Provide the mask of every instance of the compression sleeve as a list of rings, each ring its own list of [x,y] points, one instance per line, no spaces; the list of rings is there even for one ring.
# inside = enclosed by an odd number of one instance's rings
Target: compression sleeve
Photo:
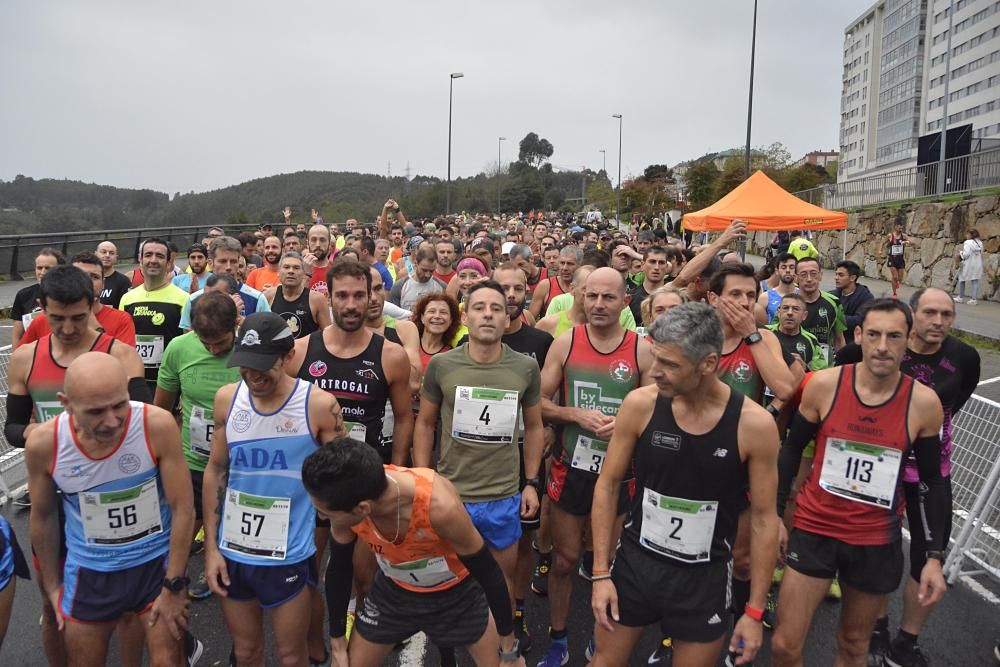
[[[470,573],[481,585],[486,595],[487,601],[494,618],[499,636],[504,637],[514,633],[512,612],[509,593],[502,571],[485,544],[476,554],[459,557]]]
[[[919,492],[920,504],[920,514],[925,532],[927,550],[944,551],[948,545],[948,527],[951,515],[950,482],[941,476],[941,440],[938,434],[918,438],[914,441],[913,446],[920,482]]]
[[[330,546],[331,554],[327,565],[325,577],[325,590],[327,607],[329,619],[329,628],[330,636],[336,638],[346,636],[346,616],[351,594],[353,575],[353,554],[356,540],[352,540],[349,544],[340,544],[334,539],[330,539]]]
[[[23,449],[25,445],[24,431],[31,420],[33,405],[31,398],[26,395],[8,394],[6,401],[6,411],[7,417],[4,428],[4,434],[9,444],[13,447]]]
[[[786,506],[792,483],[797,475],[801,462],[802,454],[805,448],[818,432],[819,425],[808,421],[800,412],[796,411],[791,423],[788,434],[779,452],[779,478],[777,494],[777,512],[779,517],[784,516]]]
[[[128,384],[128,392],[131,400],[144,403],[152,403],[149,387],[146,381],[143,377],[134,377],[129,379]]]

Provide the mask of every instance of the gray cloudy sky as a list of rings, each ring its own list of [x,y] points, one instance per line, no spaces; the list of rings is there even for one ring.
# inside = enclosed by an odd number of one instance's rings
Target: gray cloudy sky
[[[465,176],[496,164],[497,136],[505,136],[504,161],[516,159],[518,140],[531,130],[555,144],[554,166],[601,168],[600,148],[606,148],[609,173],[617,170],[618,126],[611,113],[624,114],[623,174],[626,178],[652,163],[673,163],[744,143],[752,0],[505,0],[501,1],[377,0],[114,2],[106,0],[2,0],[0,10],[0,180],[20,174],[183,192],[213,189],[263,176],[306,169],[356,171],[401,174],[409,161],[413,174],[447,175],[448,72],[465,72],[455,83],[452,174]],[[794,159],[808,151],[837,145],[843,28],[870,4],[869,0],[760,0],[752,144],[786,143]]]

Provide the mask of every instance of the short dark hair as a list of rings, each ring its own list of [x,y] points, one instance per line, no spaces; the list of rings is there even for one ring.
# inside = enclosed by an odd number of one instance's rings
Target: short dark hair
[[[776,266],[780,264],[790,260],[798,262],[797,261],[795,256],[788,252],[782,252],[775,257],[774,261]]]
[[[856,278],[860,276],[861,271],[860,267],[856,262],[849,260],[842,260],[835,265],[835,268],[842,268],[846,270],[849,275]]]
[[[214,273],[206,279],[205,285],[205,289],[214,287],[221,282],[226,282],[226,290],[228,294],[236,294],[239,290],[239,285],[235,277],[228,273]]]
[[[877,298],[866,303],[861,309],[859,313],[861,318],[860,325],[863,331],[867,315],[872,312],[901,312],[904,316],[906,320],[908,333],[912,329],[913,321],[913,317],[911,309],[903,301],[892,298]]]
[[[370,255],[374,255],[376,247],[375,241],[372,237],[368,236],[364,236],[360,239],[360,243],[362,251],[366,251]]]
[[[371,274],[368,266],[359,262],[357,259],[344,257],[337,257],[330,265],[326,273],[326,277],[328,290],[332,293],[334,279],[350,277],[363,279],[365,281],[367,292],[371,293]]]
[[[301,470],[301,479],[306,490],[323,507],[331,511],[348,512],[364,501],[376,499],[386,491],[388,481],[381,457],[372,446],[349,437],[338,437],[318,448],[304,460]]]
[[[139,256],[141,257],[144,251],[145,246],[149,244],[156,244],[164,246],[166,248],[168,256],[171,254],[171,244],[167,241],[158,237],[148,237],[142,241],[139,250]]]
[[[243,246],[252,245],[256,245],[257,237],[251,232],[242,232],[238,235],[238,239],[242,247]]]
[[[822,269],[819,259],[815,257],[804,257],[797,260],[796,271],[800,265],[807,262],[812,262],[816,263],[818,268]]]
[[[787,299],[796,300],[800,302],[803,306],[807,306],[805,299],[802,295],[797,292],[791,292],[791,293],[784,295],[781,300],[782,302]]]
[[[239,314],[231,297],[218,292],[213,291],[204,293],[192,302],[191,328],[198,334],[207,337],[213,337],[220,336],[225,333],[235,331]]]
[[[48,300],[51,299],[65,305],[74,304],[84,299],[90,304],[94,303],[95,296],[92,282],[89,276],[75,266],[63,264],[53,268],[44,275],[40,283],[40,301],[43,308],[47,305]]]
[[[706,267],[702,271],[698,277],[703,281],[710,281],[714,275],[720,271],[722,267],[722,261],[717,257],[712,257],[712,258]]]
[[[55,258],[58,265],[66,264],[66,259],[64,254],[58,250],[50,247],[44,247],[37,253],[36,258],[40,256],[50,256]]]
[[[73,255],[68,264],[74,264],[79,263],[96,266],[102,266],[101,262],[94,252],[88,251],[84,251]]]
[[[658,245],[653,245],[646,250],[643,254],[643,258],[644,262],[650,255],[663,255],[669,258],[667,250],[665,247]]]
[[[492,289],[502,296],[506,303],[506,295],[501,285],[496,281],[491,278],[475,283],[469,287],[463,301],[467,304],[471,302],[472,295],[477,291],[483,289]]]
[[[755,293],[759,291],[759,284],[757,283],[755,271],[752,265],[744,263],[731,263],[723,266],[711,276],[709,287],[709,291],[720,296],[725,288],[726,281],[729,276],[745,277],[753,280],[755,287]]]

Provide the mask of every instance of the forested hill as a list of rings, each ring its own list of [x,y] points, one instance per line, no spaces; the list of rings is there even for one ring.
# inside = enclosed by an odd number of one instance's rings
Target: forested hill
[[[170,195],[147,189],[127,189],[68,180],[38,179],[19,175],[11,182],[0,181],[0,234],[220,224],[226,222],[279,223],[283,206],[292,206],[295,223],[307,221],[311,207],[319,209],[327,222],[343,222],[348,216],[371,222],[389,196],[398,200],[409,217],[439,215],[445,208],[445,183],[437,178],[418,176],[412,179],[346,172],[303,171],[266,177],[208,192]],[[538,167],[519,162],[505,166],[505,173],[478,176],[452,181],[451,210],[495,211],[499,185],[502,211],[519,211],[546,206],[558,209],[567,197],[579,196],[582,180],[580,172],[554,172],[548,163]],[[591,181],[598,175],[588,172]]]

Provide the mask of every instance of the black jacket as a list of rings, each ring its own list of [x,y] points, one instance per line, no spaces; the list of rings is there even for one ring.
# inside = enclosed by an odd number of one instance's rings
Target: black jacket
[[[840,289],[833,290],[833,294],[838,297],[844,310],[847,327],[845,336],[848,341],[853,340],[854,330],[861,322],[861,316],[858,314],[865,303],[874,299],[874,297],[870,291],[865,285],[857,284],[854,292],[846,296],[842,294]]]

